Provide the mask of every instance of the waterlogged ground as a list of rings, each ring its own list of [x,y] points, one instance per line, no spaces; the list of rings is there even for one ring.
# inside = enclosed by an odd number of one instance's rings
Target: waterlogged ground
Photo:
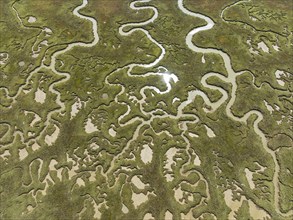
[[[0,219],[85,219],[177,219],[266,219],[282,220],[293,218],[293,200],[292,67],[292,1],[254,0],[209,0],[122,0],[23,0],[19,1],[3,0],[0,4],[0,209]]]

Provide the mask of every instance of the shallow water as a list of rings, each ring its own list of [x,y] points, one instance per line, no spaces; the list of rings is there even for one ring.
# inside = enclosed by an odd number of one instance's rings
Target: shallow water
[[[35,93],[35,101],[42,104],[45,103],[46,95],[46,93],[42,90],[38,88],[36,92]]]

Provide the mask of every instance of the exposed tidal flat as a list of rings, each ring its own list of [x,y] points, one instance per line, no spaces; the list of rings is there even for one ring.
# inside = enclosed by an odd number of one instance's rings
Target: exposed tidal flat
[[[269,3],[265,1],[216,1],[208,4],[204,1],[193,2],[189,0],[165,1],[140,0],[127,2],[109,1],[74,0],[57,7],[52,4],[36,5],[33,9],[30,1],[0,3],[7,9],[1,31],[7,31],[7,38],[0,51],[1,78],[0,123],[1,202],[0,215],[3,219],[16,218],[36,218],[91,219],[290,219],[292,215],[292,164],[289,159],[292,154],[292,135],[290,128],[292,110],[291,53],[287,43],[292,39],[290,17],[287,7],[279,3]],[[56,11],[61,16],[56,20],[50,11]],[[16,28],[8,31],[7,25],[14,22]],[[22,38],[28,39],[23,44],[18,40]],[[46,209],[54,204],[55,209]]]

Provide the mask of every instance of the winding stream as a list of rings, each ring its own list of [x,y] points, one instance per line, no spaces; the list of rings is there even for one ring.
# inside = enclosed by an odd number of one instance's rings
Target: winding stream
[[[163,58],[165,54],[165,50],[163,46],[156,41],[150,34],[151,33],[140,27],[146,25],[154,21],[158,16],[158,12],[156,8],[151,6],[136,6],[137,3],[145,3],[151,0],[139,0],[131,3],[130,6],[133,10],[143,10],[149,9],[153,10],[154,14],[149,20],[141,22],[135,23],[131,23],[123,24],[119,29],[119,33],[123,36],[128,36],[136,31],[141,31],[147,36],[149,40],[156,44],[161,50],[161,54],[152,62],[147,64],[140,64],[134,63],[118,69],[114,71],[106,77],[105,82],[109,85],[117,85],[121,87],[121,91],[115,96],[115,102],[122,104],[127,106],[127,111],[118,118],[118,122],[120,126],[125,126],[134,123],[136,120],[141,122],[137,127],[132,137],[128,142],[121,152],[115,155],[111,162],[110,168],[103,175],[108,175],[113,172],[113,170],[115,167],[115,161],[129,148],[131,143],[139,137],[139,134],[143,126],[147,125],[151,127],[150,123],[156,118],[167,118],[178,119],[184,116],[188,116],[192,118],[192,121],[184,121],[182,130],[185,134],[181,135],[187,145],[187,151],[190,147],[190,142],[186,136],[187,130],[187,123],[195,123],[199,122],[199,118],[193,114],[184,114],[183,110],[187,105],[191,103],[192,97],[183,102],[179,105],[178,110],[176,115],[170,115],[166,112],[162,115],[155,115],[156,109],[150,112],[146,112],[142,107],[146,100],[145,90],[150,89],[154,91],[158,94],[162,94],[167,93],[171,90],[171,86],[170,82],[172,79],[175,84],[179,80],[175,74],[169,72],[166,67],[160,66],[158,68],[159,72],[149,72],[142,75],[135,75],[131,74],[132,68],[137,67],[149,68],[158,64]],[[119,95],[123,94],[125,92],[125,88],[122,84],[118,83],[110,83],[108,79],[110,75],[125,68],[128,68],[127,73],[128,77],[147,77],[153,75],[160,76],[166,84],[167,88],[165,91],[161,91],[157,88],[153,86],[145,86],[139,91],[142,97],[139,101],[136,97],[134,97],[140,106],[140,111],[145,115],[149,116],[151,119],[145,120],[138,118],[133,118],[125,123],[121,123],[121,121],[125,116],[129,114],[131,110],[129,105],[127,103],[121,102],[118,99]],[[210,199],[210,195],[208,183],[201,173],[197,170],[193,169],[192,171],[197,173],[206,186],[206,190],[207,198],[202,198],[199,205],[204,205],[205,201]],[[169,136],[173,136],[167,131],[162,131],[156,134],[159,135],[162,133],[166,133]],[[123,29],[127,27],[135,27],[126,32]],[[183,166],[181,171],[185,170]],[[181,175],[187,175],[187,173],[183,174]],[[111,187],[116,186],[113,184]],[[202,80],[205,82],[205,79]],[[189,96],[193,96],[192,94]]]
[[[89,43],[79,42],[75,42],[68,45],[65,49],[58,51],[53,54],[51,58],[51,62],[49,67],[45,66],[42,62],[42,66],[48,68],[54,72],[56,74],[60,76],[64,76],[64,78],[51,84],[49,87],[49,91],[57,95],[56,101],[57,103],[61,108],[57,110],[53,111],[49,113],[45,122],[45,127],[47,127],[50,123],[50,118],[51,120],[53,114],[57,112],[63,113],[61,112],[65,110],[65,105],[61,100],[61,93],[54,89],[56,88],[54,87],[65,82],[69,80],[70,78],[70,73],[64,72],[59,72],[56,68],[56,60],[58,56],[65,53],[69,51],[73,48],[78,46],[81,47],[92,47],[96,45],[99,41],[98,28],[97,22],[94,18],[86,16],[80,14],[79,11],[83,8],[88,4],[88,0],[83,0],[83,3],[79,6],[74,9],[73,12],[74,15],[82,19],[89,20],[92,24],[92,32],[94,37],[93,41]]]
[[[35,140],[39,140],[43,137],[46,130],[51,123],[51,119],[53,114],[58,113],[62,114],[65,109],[65,104],[61,100],[61,93],[54,89],[56,86],[65,82],[70,79],[70,73],[64,72],[59,72],[56,68],[56,61],[58,56],[65,53],[69,51],[73,48],[78,46],[83,47],[93,47],[99,42],[98,29],[97,21],[94,18],[86,16],[80,14],[79,11],[83,8],[88,4],[88,0],[83,0],[82,4],[78,6],[73,10],[73,14],[78,17],[90,21],[92,24],[92,32],[94,37],[93,41],[89,43],[79,42],[75,42],[68,44],[65,49],[54,52],[51,57],[51,62],[49,66],[44,64],[45,56],[43,58],[40,66],[35,69],[31,72],[29,74],[24,84],[20,86],[18,90],[14,96],[10,96],[7,88],[1,88],[6,92],[6,96],[12,98],[12,104],[7,108],[12,108],[13,104],[15,103],[17,98],[21,93],[26,85],[28,85],[30,81],[34,74],[38,73],[42,69],[48,69],[52,71],[57,75],[65,77],[53,83],[49,86],[49,91],[57,96],[56,103],[62,108],[49,112],[44,123],[44,127],[38,136]],[[17,17],[22,25],[24,24],[18,14],[17,10],[13,7],[16,12]],[[15,136],[17,134],[14,134],[14,138]]]
[[[211,76],[217,76],[222,80],[228,83],[232,84],[231,98],[228,103],[226,107],[226,112],[229,117],[235,121],[241,122],[246,124],[249,117],[253,115],[257,116],[257,118],[254,122],[253,127],[255,132],[261,139],[263,147],[267,153],[269,153],[273,159],[275,167],[273,178],[274,192],[274,202],[277,212],[281,215],[287,217],[293,215],[293,210],[286,213],[282,213],[280,206],[280,194],[279,177],[280,167],[276,158],[276,153],[268,147],[266,138],[263,132],[259,128],[259,124],[263,119],[263,115],[260,111],[252,110],[248,112],[242,117],[237,117],[232,113],[231,108],[235,101],[237,88],[236,77],[240,75],[246,71],[239,72],[237,73],[233,70],[230,57],[225,53],[219,50],[210,48],[202,48],[198,47],[192,42],[193,36],[197,33],[213,28],[214,24],[212,19],[204,15],[197,13],[191,11],[184,7],[183,0],[178,0],[178,6],[181,11],[186,14],[191,16],[205,20],[208,23],[204,26],[196,28],[189,32],[186,37],[186,43],[190,49],[196,52],[205,54],[206,53],[213,53],[221,56],[224,62],[225,67],[228,73],[227,78],[214,73],[210,73],[204,78],[206,79]],[[221,103],[228,98],[226,91],[223,90],[214,86],[213,87],[209,86],[209,88],[219,90],[223,95]],[[207,104],[211,101],[205,97],[207,96],[202,96]]]

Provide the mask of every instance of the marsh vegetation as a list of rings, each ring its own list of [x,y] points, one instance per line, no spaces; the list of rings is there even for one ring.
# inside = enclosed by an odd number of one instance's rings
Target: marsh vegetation
[[[0,60],[0,219],[7,219],[285,219],[292,219],[293,214],[292,111],[292,1],[240,0],[195,1],[189,0],[139,0],[135,1],[105,0],[97,1],[91,0],[51,1],[27,0],[17,1],[5,0],[0,2],[0,29],[1,33]]]

